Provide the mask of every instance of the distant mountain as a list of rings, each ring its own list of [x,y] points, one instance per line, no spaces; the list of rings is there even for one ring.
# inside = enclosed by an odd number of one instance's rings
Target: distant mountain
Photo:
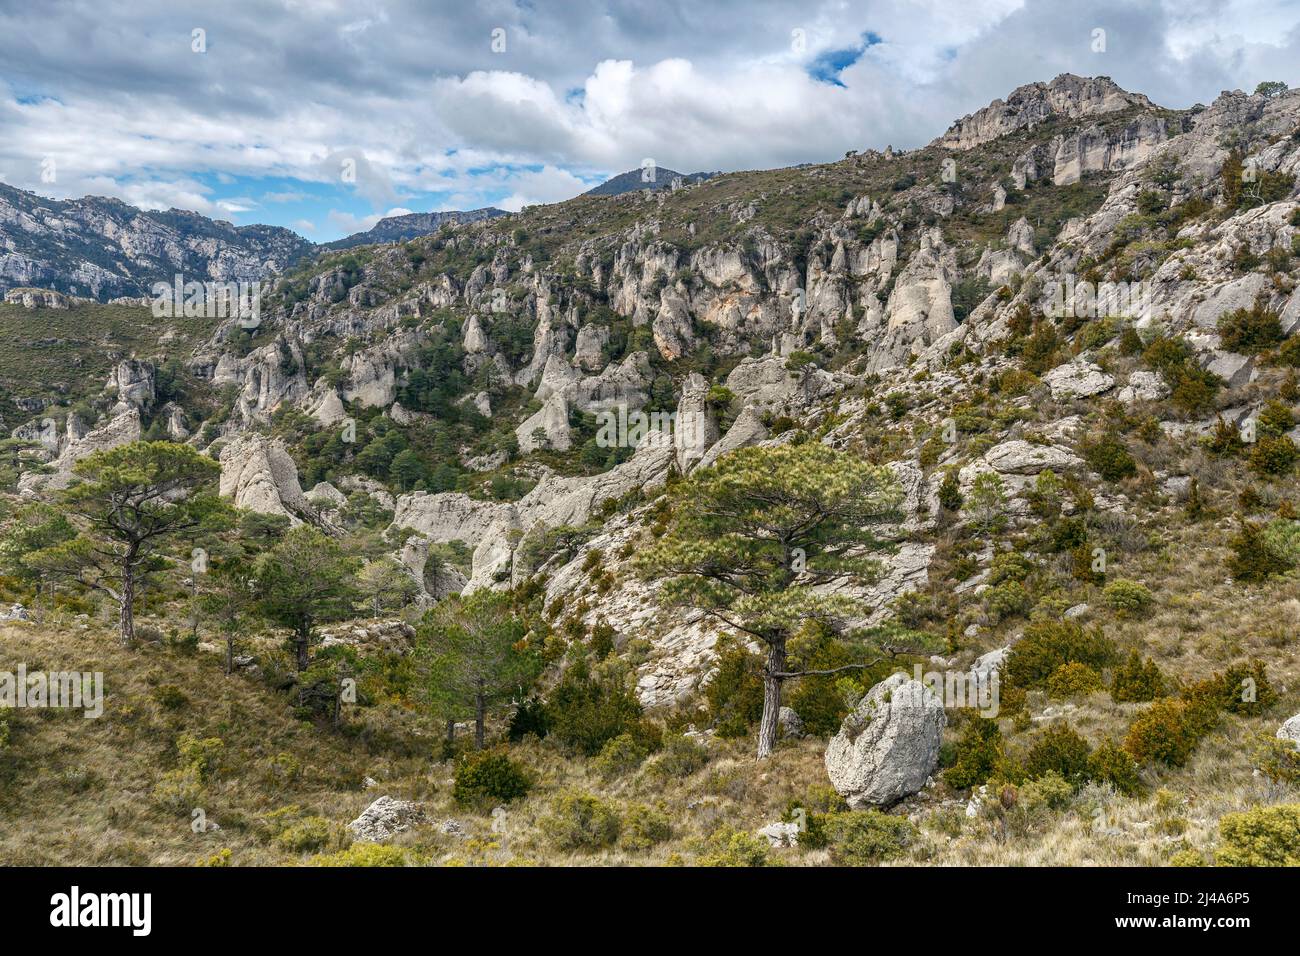
[[[588,191],[583,195],[594,196],[612,196],[638,190],[654,190],[671,187],[674,180],[681,179],[684,184],[701,182],[719,174],[715,173],[701,172],[685,174],[663,167],[656,167],[653,171],[653,179],[648,180],[642,169],[631,170],[613,177],[600,185]]]
[[[174,208],[163,212],[144,211],[115,199],[94,196],[59,202],[0,183],[0,291],[23,286],[46,288],[105,301],[116,297],[148,295],[154,281],[171,281],[177,272],[203,280],[232,281],[262,279],[282,271],[316,248],[312,243],[285,228],[263,225],[240,226]]]
[[[409,214],[384,218],[369,230],[353,234],[342,239],[321,244],[322,248],[343,249],[366,244],[395,242],[402,241],[433,233],[446,223],[470,223],[506,215],[506,211],[493,207],[464,211],[452,211]]]

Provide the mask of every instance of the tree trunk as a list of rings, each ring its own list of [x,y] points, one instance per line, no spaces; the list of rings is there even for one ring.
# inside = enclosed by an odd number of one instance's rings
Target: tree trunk
[[[475,720],[475,739],[476,749],[480,750],[484,749],[485,739],[485,696],[480,685],[479,691],[476,695],[475,700],[476,713]]]
[[[449,748],[454,746],[455,739],[456,723],[455,718],[448,718],[446,722],[446,740]]]
[[[120,636],[123,644],[129,647],[133,645],[135,640],[135,635],[133,615],[133,607],[135,587],[133,566],[128,561],[135,556],[131,555],[122,568],[122,589],[120,597]]]
[[[235,639],[233,635],[227,637],[226,662],[226,674],[229,675],[233,673],[233,662]]]
[[[785,637],[776,640],[770,645],[768,657],[763,673],[764,693],[764,702],[759,731],[757,759],[762,760],[770,756],[776,745],[779,727],[779,714],[781,706],[781,695],[783,678],[777,676],[785,671],[787,666]]]
[[[309,665],[309,649],[310,629],[304,630],[299,630],[295,635],[296,657],[296,663],[297,671],[301,673],[307,669]]]

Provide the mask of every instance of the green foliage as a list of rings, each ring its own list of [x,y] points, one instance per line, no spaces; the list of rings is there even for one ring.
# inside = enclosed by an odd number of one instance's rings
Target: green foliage
[[[905,818],[873,810],[831,813],[826,816],[823,825],[833,861],[838,866],[867,866],[902,855],[918,835],[917,827]]]
[[[457,803],[464,807],[482,808],[493,803],[505,803],[524,797],[531,788],[531,780],[526,771],[502,750],[487,750],[465,754],[459,759],[455,768],[452,796]]]
[[[1181,699],[1167,697],[1156,700],[1131,723],[1123,745],[1125,750],[1139,763],[1155,760],[1177,768],[1184,765],[1202,737],[1203,717],[1197,706]]]
[[[544,738],[549,734],[550,726],[545,704],[537,697],[529,697],[518,702],[509,722],[507,737],[512,743],[521,741],[530,734],[540,739]]]
[[[1102,684],[1100,675],[1092,667],[1080,662],[1072,662],[1060,665],[1049,677],[1046,684],[1047,693],[1053,698],[1066,699],[1090,694],[1100,689]]]
[[[1083,456],[1091,468],[1107,481],[1118,481],[1136,474],[1136,462],[1128,451],[1122,439],[1114,432],[1108,432],[1099,438],[1085,443],[1082,447]]]
[[[959,487],[957,469],[948,469],[945,473],[938,490],[938,498],[940,506],[950,512],[956,513],[962,508],[963,499]]]
[[[1300,785],[1300,748],[1294,740],[1262,733],[1258,735],[1253,757],[1256,766],[1272,783],[1293,786]]]
[[[662,751],[651,760],[647,768],[648,773],[662,780],[679,780],[689,777],[708,763],[709,754],[706,748],[689,737],[675,735],[667,738],[663,743]]]
[[[965,505],[971,526],[978,533],[987,535],[996,532],[1006,525],[1006,496],[1004,482],[996,472],[986,471],[979,474],[975,479]]]
[[[766,839],[724,825],[712,833],[702,844],[700,853],[695,862],[699,867],[762,867],[768,864],[769,849]]]
[[[952,764],[944,773],[944,781],[953,789],[965,789],[975,787],[985,783],[994,775],[1004,758],[1003,739],[996,720],[973,716],[964,721],[962,733],[955,747],[955,758]]]
[[[333,835],[333,829],[329,820],[323,817],[314,815],[305,817],[288,825],[277,835],[275,842],[284,852],[294,853],[315,852],[321,850],[330,842]]]
[[[1232,552],[1227,561],[1228,569],[1235,580],[1250,582],[1261,582],[1272,576],[1286,573],[1296,565],[1296,560],[1291,555],[1281,551],[1268,534],[1266,529],[1257,524],[1243,519],[1236,534],[1228,541]],[[1276,532],[1273,537],[1280,538]]]
[[[569,792],[557,796],[552,801],[549,814],[540,819],[540,828],[554,847],[564,851],[590,851],[611,847],[617,842],[622,824],[617,808],[589,794],[577,792]]]
[[[718,736],[725,738],[744,737],[761,716],[763,705],[762,660],[738,642],[725,641],[719,649],[716,674],[704,690],[709,718]]]
[[[465,597],[454,595],[443,599],[422,618],[416,630],[415,656],[426,698],[436,716],[448,721],[476,714],[476,738],[481,739],[484,733],[479,718],[488,708],[512,697],[521,698],[540,670],[541,660],[525,645],[526,623],[514,613],[510,594],[483,588]]]
[[[639,768],[651,752],[646,741],[630,733],[624,733],[607,741],[599,753],[592,761],[592,768],[606,781],[630,774]]]
[[[323,854],[315,856],[308,860],[308,865],[318,867],[402,867],[410,865],[410,852],[400,847],[373,843],[356,843],[343,850],[330,854]]]
[[[1117,578],[1106,585],[1103,591],[1103,599],[1113,609],[1122,614],[1132,614],[1146,609],[1153,600],[1150,590],[1140,583],[1123,578]]]
[[[256,560],[254,570],[259,609],[270,621],[292,630],[298,670],[305,670],[309,663],[308,652],[317,623],[350,617],[357,594],[355,583],[356,559],[335,539],[304,523],[288,531],[275,545]]]
[[[1075,620],[1035,620],[1026,626],[1022,639],[1013,645],[1005,665],[1005,680],[1017,687],[1041,686],[1061,665],[1076,662],[1084,664],[1097,671],[1112,664],[1117,659],[1117,651],[1113,642],[1103,634],[1100,628],[1086,629]]]
[[[1284,804],[1265,807],[1257,807],[1238,813],[1227,814],[1219,820],[1220,844],[1216,854],[1216,862],[1223,866],[1300,866],[1300,804]]]
[[[619,847],[634,852],[644,851],[657,844],[668,841],[672,835],[672,829],[668,816],[659,810],[642,804],[632,804],[626,808],[623,816]]]
[[[1164,693],[1165,683],[1163,675],[1154,661],[1148,659],[1144,660],[1135,649],[1125,661],[1116,667],[1110,691],[1112,698],[1118,702],[1148,702],[1156,699]]]
[[[570,666],[548,700],[547,709],[551,735],[567,748],[590,757],[599,754],[607,742],[625,733],[644,734],[641,706],[634,692],[628,688],[620,677],[599,678],[593,675],[583,661]]]
[[[1233,352],[1251,354],[1277,346],[1285,338],[1278,314],[1267,309],[1262,301],[1257,301],[1253,306],[1240,308],[1223,314],[1218,321],[1217,329],[1222,347]]]
[[[1174,405],[1186,414],[1199,414],[1211,409],[1221,381],[1216,376],[1200,367],[1196,362],[1192,348],[1183,339],[1160,336],[1153,340],[1146,348],[1142,355],[1143,362],[1150,368],[1158,372],[1172,391],[1170,398]]]
[[[1112,786],[1119,794],[1134,795],[1140,790],[1137,764],[1128,752],[1108,738],[1095,749],[1090,757],[1088,775],[1092,780]]]
[[[1286,475],[1291,472],[1300,456],[1300,452],[1290,438],[1284,435],[1260,434],[1252,448],[1248,460],[1251,470],[1261,475],[1270,476]]]
[[[1049,728],[1039,737],[1026,756],[1024,768],[1026,774],[1030,779],[1042,777],[1049,773],[1055,773],[1076,788],[1088,780],[1090,776],[1090,749],[1086,741],[1068,725],[1060,724]]]

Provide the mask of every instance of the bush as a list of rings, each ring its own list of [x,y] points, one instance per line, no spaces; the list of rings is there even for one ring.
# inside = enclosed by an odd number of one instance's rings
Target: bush
[[[1279,436],[1260,433],[1252,448],[1248,460],[1249,468],[1258,474],[1268,476],[1286,475],[1292,471],[1297,460],[1300,456],[1300,452],[1290,438],[1284,435]]]
[[[1106,481],[1118,481],[1136,474],[1136,463],[1121,439],[1114,432],[1109,432],[1098,439],[1084,444],[1081,450],[1088,465]]]
[[[718,736],[725,738],[744,737],[761,716],[763,703],[762,662],[759,657],[738,644],[729,642],[719,650],[716,674],[704,690],[709,716]]]
[[[1058,667],[1047,680],[1047,692],[1052,698],[1065,699],[1090,694],[1100,689],[1102,684],[1100,675],[1092,668],[1080,662],[1071,662]]]
[[[591,764],[604,780],[609,780],[632,773],[644,762],[650,751],[645,742],[630,734],[625,733],[608,741]]]
[[[963,498],[960,492],[957,471],[958,470],[949,468],[945,473],[938,490],[938,500],[941,507],[946,510],[954,513],[959,511],[963,502]]]
[[[1131,724],[1123,744],[1125,750],[1139,763],[1155,760],[1174,767],[1182,767],[1200,741],[1202,720],[1187,701],[1166,697],[1154,701],[1150,708],[1138,715]]]
[[[1221,674],[1194,688],[1192,692],[1199,691],[1209,698],[1207,704],[1217,709],[1243,716],[1258,716],[1275,703],[1278,697],[1267,676],[1264,664],[1261,660],[1254,660],[1247,664],[1232,665]]]
[[[992,619],[999,622],[1018,615],[1026,614],[1033,605],[1033,598],[1022,582],[1012,580],[988,587],[983,595],[986,611]]]
[[[344,850],[335,853],[314,856],[308,861],[308,865],[319,867],[402,867],[408,865],[408,851],[398,847],[373,843],[357,843]]]
[[[1119,793],[1132,796],[1137,793],[1140,787],[1137,766],[1132,756],[1112,740],[1107,739],[1094,751],[1089,760],[1089,775],[1092,780],[1110,785]]]
[[[512,742],[518,742],[530,734],[540,739],[545,738],[550,730],[546,706],[537,697],[529,697],[518,703],[508,725],[508,739]]]
[[[1272,348],[1282,342],[1284,337],[1278,314],[1267,309],[1262,302],[1256,302],[1252,307],[1239,309],[1223,314],[1218,321],[1217,327],[1222,347],[1229,351],[1249,354]]]
[[[330,841],[332,834],[332,826],[329,820],[320,816],[306,816],[284,828],[276,837],[275,842],[283,850],[290,853],[315,852],[325,847]]]
[[[952,764],[944,773],[944,781],[953,789],[965,789],[979,786],[988,781],[993,775],[1004,758],[1003,739],[996,720],[973,716],[964,723],[962,733],[955,747],[955,758]]]
[[[824,825],[832,860],[837,866],[866,866],[901,855],[917,835],[917,828],[905,818],[872,810],[833,813],[826,816]]]
[[[769,847],[766,839],[724,825],[709,836],[703,843],[695,864],[701,867],[760,867],[767,866]]]
[[[1234,579],[1249,582],[1260,582],[1272,576],[1286,573],[1295,565],[1295,561],[1280,553],[1271,546],[1264,529],[1259,525],[1242,519],[1238,532],[1228,541],[1233,553],[1228,559],[1227,566]]]
[[[624,733],[637,733],[640,729],[642,710],[634,692],[626,687],[620,678],[599,680],[591,674],[583,662],[571,666],[553,692],[547,706],[551,734],[566,747],[590,757],[597,755],[608,741]]]
[[[621,821],[617,808],[589,794],[573,792],[557,796],[551,803],[551,812],[540,821],[542,831],[556,848],[562,850],[595,850],[613,846],[618,839],[621,828]]]
[[[648,765],[647,772],[662,779],[678,779],[688,777],[707,764],[709,757],[707,749],[690,738],[678,735],[669,737],[664,743],[662,751]]]
[[[1254,762],[1259,769],[1272,783],[1300,786],[1300,748],[1293,740],[1277,737],[1267,734],[1260,734],[1257,739],[1257,744],[1254,754]]]
[[[1025,761],[1026,776],[1032,779],[1055,773],[1076,788],[1086,782],[1090,776],[1090,749],[1086,741],[1071,728],[1065,725],[1058,725],[1047,729],[1029,751]]]
[[[1055,771],[1049,771],[1040,777],[1030,781],[1018,789],[1017,806],[1022,816],[1031,819],[1041,815],[1044,810],[1061,810],[1068,806],[1075,790],[1071,782]]]
[[[1225,815],[1219,822],[1221,843],[1216,854],[1216,863],[1225,866],[1300,866],[1300,803],[1255,808],[1239,813]]]
[[[627,808],[623,818],[622,830],[619,844],[622,848],[633,851],[643,851],[656,844],[664,842],[671,838],[672,830],[667,815],[654,808],[639,804],[633,804]]]
[[[1107,584],[1103,590],[1103,598],[1111,608],[1122,614],[1127,614],[1143,610],[1152,603],[1152,594],[1143,584],[1123,578],[1119,578]]]
[[[1144,660],[1135,649],[1126,660],[1115,669],[1111,689],[1111,697],[1118,702],[1148,702],[1156,699],[1164,693],[1164,677],[1154,661]]]
[[[1027,687],[1041,685],[1062,665],[1076,662],[1085,664],[1098,671],[1114,662],[1117,656],[1115,645],[1099,628],[1087,629],[1073,620],[1037,620],[1027,625],[1022,639],[1013,645],[1006,662],[1005,679],[1014,686]]]
[[[506,803],[525,796],[531,787],[531,782],[525,771],[501,750],[489,750],[463,755],[456,765],[452,795],[457,803],[465,807],[482,807],[490,803]]]

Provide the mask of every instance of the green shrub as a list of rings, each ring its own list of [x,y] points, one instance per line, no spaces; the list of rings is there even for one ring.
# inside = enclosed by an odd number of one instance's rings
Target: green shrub
[[[1049,773],[1055,773],[1075,787],[1080,786],[1090,778],[1090,749],[1086,741],[1071,728],[1065,725],[1057,725],[1046,730],[1032,747],[1025,759],[1025,774],[1031,779],[1041,777]]]
[[[1246,664],[1231,665],[1221,675],[1217,675],[1204,685],[1204,690],[1210,697],[1210,705],[1227,712],[1243,716],[1259,716],[1276,702],[1277,695],[1267,676],[1264,663],[1258,659]]]
[[[761,716],[763,703],[762,660],[737,643],[728,641],[719,649],[715,676],[705,688],[705,698],[710,719],[719,738],[736,738],[745,736]]]
[[[642,709],[635,693],[618,678],[599,679],[592,675],[583,661],[570,667],[551,695],[547,707],[551,735],[567,748],[590,757],[597,755],[608,741],[622,734],[641,732]]]
[[[1057,771],[1052,770],[1026,783],[1017,790],[1017,807],[1023,816],[1031,818],[1039,816],[1045,810],[1060,810],[1067,807],[1075,791],[1075,787]]]
[[[1253,758],[1257,767],[1272,783],[1300,786],[1300,747],[1291,739],[1281,738],[1268,734],[1259,734]]]
[[[630,851],[643,851],[659,843],[665,842],[672,837],[672,829],[667,815],[656,809],[640,804],[629,805],[624,814],[619,846]]]
[[[1137,715],[1131,724],[1124,741],[1124,748],[1139,764],[1154,760],[1176,768],[1185,764],[1201,738],[1201,718],[1187,701],[1166,697],[1155,700],[1150,708]]]
[[[725,825],[714,831],[702,844],[695,863],[701,867],[762,867],[768,864],[769,846],[766,839]]]
[[[984,784],[992,777],[1004,758],[1003,739],[996,720],[973,716],[965,721],[961,735],[956,745],[953,763],[944,773],[944,781],[953,789],[967,789]]]
[[[689,737],[677,735],[668,737],[664,742],[662,750],[647,766],[647,773],[662,779],[681,779],[689,776],[705,766],[710,758],[706,748]]]
[[[1292,471],[1297,460],[1300,456],[1300,452],[1290,438],[1284,435],[1279,436],[1266,434],[1260,434],[1251,449],[1248,460],[1249,468],[1258,474],[1268,476],[1286,475]]]
[[[593,768],[604,780],[609,780],[632,773],[644,762],[650,751],[645,742],[632,734],[625,733],[608,741],[592,763]]]
[[[315,852],[325,847],[330,841],[333,834],[333,828],[330,820],[313,814],[296,821],[286,827],[276,836],[275,841],[278,847],[289,853]]]
[[[938,500],[941,507],[950,512],[956,513],[961,509],[963,501],[960,491],[957,470],[950,468],[945,473],[938,490]]]
[[[1109,432],[1099,438],[1085,443],[1082,447],[1083,457],[1091,468],[1107,481],[1118,481],[1136,474],[1136,463],[1119,436],[1113,432]]]
[[[344,850],[331,854],[316,855],[308,860],[308,865],[318,867],[403,867],[409,865],[409,853],[400,847],[371,843],[356,843]]]
[[[512,742],[519,742],[530,734],[540,739],[544,738],[550,733],[549,720],[545,704],[536,697],[529,697],[518,703],[508,725],[508,739]]]
[[[224,745],[221,739],[213,737],[200,739],[188,733],[182,733],[177,742],[177,750],[182,764],[193,769],[200,781],[206,783],[215,775]]]
[[[1065,699],[1086,695],[1099,690],[1102,684],[1100,675],[1092,668],[1080,662],[1070,662],[1059,667],[1048,678],[1046,688],[1049,695],[1054,698]]]
[[[1225,866],[1300,866],[1300,803],[1255,808],[1242,812],[1225,815],[1219,822],[1221,842],[1216,854],[1216,863]]]
[[[615,807],[589,794],[576,792],[558,795],[552,802],[550,813],[540,821],[541,830],[556,848],[562,850],[594,850],[614,846],[622,829],[620,815]]]
[[[1274,549],[1262,526],[1242,519],[1238,532],[1228,541],[1232,552],[1227,562],[1228,570],[1237,581],[1260,582],[1272,576],[1286,573],[1294,567],[1296,562]]]
[[[164,684],[154,688],[151,695],[159,706],[167,710],[180,710],[187,706],[190,702],[188,697],[176,685]]]
[[[1033,605],[1033,599],[1025,585],[1018,581],[1013,580],[988,587],[983,594],[985,607],[990,617],[999,622],[1018,615],[1026,614]]]
[[[824,825],[832,861],[839,866],[865,866],[899,856],[904,853],[917,835],[917,828],[907,818],[872,810],[833,813],[827,815]]]
[[[1111,785],[1117,792],[1127,795],[1135,795],[1140,788],[1137,765],[1132,756],[1112,740],[1108,739],[1097,747],[1089,759],[1089,776],[1095,781]]]
[[[1062,665],[1075,662],[1086,664],[1098,671],[1114,662],[1117,656],[1115,645],[1099,628],[1086,629],[1076,621],[1043,619],[1034,621],[1027,625],[1020,641],[1013,645],[1006,662],[1005,679],[1014,686],[1029,687],[1041,685]]]
[[[482,807],[490,803],[506,803],[525,796],[531,787],[531,782],[527,773],[501,750],[488,750],[464,755],[457,761],[452,794],[455,801],[463,807]]]
[[[1263,302],[1256,302],[1252,307],[1239,309],[1223,314],[1218,321],[1217,327],[1222,347],[1229,351],[1249,354],[1272,348],[1282,342],[1284,337],[1278,314],[1267,309]]]
[[[1152,593],[1143,584],[1123,578],[1119,578],[1107,584],[1103,590],[1103,598],[1111,608],[1122,614],[1138,612],[1148,607],[1152,601]]]
[[[1164,693],[1164,677],[1154,661],[1144,660],[1135,649],[1126,660],[1115,669],[1110,694],[1116,702],[1148,702],[1156,699]]]

